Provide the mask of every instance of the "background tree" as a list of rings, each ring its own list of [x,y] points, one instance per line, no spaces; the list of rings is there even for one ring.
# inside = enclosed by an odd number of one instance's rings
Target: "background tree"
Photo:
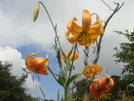
[[[134,71],[134,32],[130,32],[130,34],[128,30],[127,29],[124,33],[120,31],[114,31],[120,35],[124,35],[128,40],[128,42],[125,42],[120,44],[120,48],[115,47],[114,49],[116,52],[114,55],[114,57],[118,58],[114,61],[117,63],[121,62],[124,63],[125,63],[124,66],[122,73],[124,74],[125,73],[132,73],[133,75]]]
[[[30,95],[28,95],[25,93],[26,89],[27,88],[23,88],[22,86],[25,81],[25,80],[27,77],[27,75],[23,75],[19,78],[15,76],[11,73],[12,66],[13,65],[7,62],[1,62],[0,60],[0,101],[33,101],[34,98]]]
[[[127,90],[127,95],[129,95],[129,96],[134,94],[134,31],[132,32],[127,31],[129,30],[125,30],[125,32],[119,31],[114,31],[120,35],[124,35],[128,40],[128,42],[125,42],[120,44],[120,48],[115,47],[114,50],[117,52],[114,54],[114,58],[115,56],[116,58],[115,62],[117,63],[121,62],[124,63],[124,68],[122,69],[122,73],[123,77],[122,77],[123,79],[121,80],[121,84],[124,88],[122,88],[122,91],[125,87],[125,90]]]
[[[83,79],[74,83],[75,92],[73,92],[73,98],[77,100],[75,101],[82,101],[82,100],[84,96],[85,90],[86,90],[88,86],[86,82],[86,79]]]

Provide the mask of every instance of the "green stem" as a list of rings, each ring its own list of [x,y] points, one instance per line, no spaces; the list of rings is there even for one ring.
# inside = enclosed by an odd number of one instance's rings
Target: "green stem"
[[[49,71],[50,71],[55,80],[58,82],[58,81],[52,70],[48,67],[50,66],[47,66]]]
[[[70,70],[68,80],[71,76],[72,70],[74,61],[72,61],[72,63],[70,67]],[[74,47],[74,53],[76,52],[77,46],[77,42]],[[74,56],[75,56],[76,55],[74,55]],[[74,57],[73,58],[74,60]]]
[[[60,48],[62,49],[59,39],[57,35],[57,32],[52,20],[49,13],[48,12],[44,4],[40,1],[39,3],[42,4],[42,5],[44,8],[46,12],[51,23],[56,36],[58,43]]]
[[[67,89],[68,88],[64,87],[64,101],[67,101]]]

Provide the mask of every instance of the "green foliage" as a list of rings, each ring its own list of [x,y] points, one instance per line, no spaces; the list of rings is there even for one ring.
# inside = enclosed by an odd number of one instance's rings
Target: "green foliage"
[[[76,88],[76,92],[81,93],[85,92],[85,91],[87,87],[86,79],[82,79],[81,81],[76,82],[75,86]]]
[[[114,101],[134,101],[132,100],[123,100],[127,98],[127,99],[131,99],[129,98],[133,97],[134,93],[134,88],[132,84],[131,86],[129,82],[126,82],[129,80],[126,80],[126,75],[121,78],[122,77],[114,75],[112,76],[111,76],[115,82],[115,84],[111,91],[111,99]]]
[[[76,82],[74,86],[76,89],[76,90],[73,94],[73,98],[78,100],[75,101],[80,101],[84,98],[84,94],[85,92],[88,88],[87,89],[88,86],[86,80],[87,79],[83,79],[81,80]]]
[[[128,40],[128,42],[125,42],[120,44],[120,48],[115,47],[114,50],[117,52],[114,54],[114,58],[115,56],[116,58],[115,62],[117,63],[121,62],[124,63],[124,69],[123,67],[122,72],[123,76],[121,80],[119,77],[119,79],[115,81],[115,85],[112,91],[113,91],[114,94],[117,93],[117,92],[114,91],[118,91],[118,97],[119,97],[119,94],[123,100],[124,99],[127,97],[129,98],[134,95],[134,30],[133,32],[129,32],[127,29],[125,32],[118,31],[114,31],[120,35],[124,35]],[[120,99],[119,101],[121,101]]]
[[[7,62],[1,62],[0,60],[0,101],[33,101],[34,98],[30,96],[32,95],[27,95],[25,92],[26,89],[22,87],[23,83],[24,83],[26,78],[27,78],[27,75],[23,75],[19,78],[18,78],[12,74],[11,73],[11,68],[12,70],[11,66],[13,65]]]
[[[111,96],[112,94],[111,99],[115,100],[116,99],[120,99],[121,97],[121,92],[126,90],[126,88],[128,84],[129,83],[126,83],[124,79],[121,79],[121,77],[116,75],[111,76],[113,79],[115,83],[113,88],[111,90]]]
[[[81,72],[80,74],[76,74],[70,77],[72,78],[68,79],[68,81],[66,85],[68,87],[71,82],[72,84],[72,80],[73,81],[77,78],[81,76]]]
[[[128,73],[134,73],[134,32],[130,32],[130,34],[128,30],[126,30],[125,33],[124,33],[120,31],[114,31],[117,33],[121,35],[124,35],[128,40],[128,42],[125,42],[120,44],[120,48],[119,49],[116,47],[113,49],[117,52],[114,54],[114,57],[118,58],[114,61],[116,61],[116,63],[121,62],[125,63],[122,73],[124,74],[125,72]]]

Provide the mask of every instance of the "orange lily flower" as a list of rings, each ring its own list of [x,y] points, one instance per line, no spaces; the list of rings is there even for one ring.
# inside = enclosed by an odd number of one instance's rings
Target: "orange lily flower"
[[[61,54],[61,59],[65,60],[67,58],[68,61],[76,61],[79,58],[79,54],[77,53],[72,52],[72,53],[70,54],[70,56],[68,56],[69,54],[68,52],[63,53],[65,54],[65,56],[63,54]],[[66,57],[65,57],[66,56]]]
[[[78,43],[79,45],[86,46],[91,46],[89,45],[94,44],[99,35],[103,34],[104,30],[103,27],[102,22],[98,15],[97,14],[96,21],[96,22],[91,25],[91,17],[90,13],[86,10],[83,10],[82,17],[82,27],[76,24],[76,23],[74,22],[78,20],[74,17],[72,20],[73,21],[68,22],[67,25],[68,31],[66,31],[65,35],[64,35],[67,40],[71,43]],[[72,34],[72,37],[69,37],[70,33]]]
[[[90,95],[89,96],[93,98],[98,98],[102,97],[106,95],[110,95],[110,93],[109,93],[111,89],[114,85],[114,82],[112,78],[106,74],[102,74],[105,75],[107,77],[107,78],[106,78],[104,77],[99,78],[101,79],[94,79],[89,88],[90,92]],[[108,78],[109,80],[107,84],[107,79]]]
[[[27,69],[28,69],[32,72],[37,73],[35,74],[48,75],[48,71],[47,73],[46,68],[48,65],[48,57],[46,58],[38,57],[36,58],[32,57],[40,52],[36,52],[38,53],[33,53],[28,55],[25,60],[25,62]],[[26,70],[24,69],[23,69],[24,71]]]
[[[83,71],[83,75],[86,77],[90,77],[95,75],[99,75],[97,74],[101,73],[102,69],[102,66],[98,65],[91,64],[91,65],[86,66]]]

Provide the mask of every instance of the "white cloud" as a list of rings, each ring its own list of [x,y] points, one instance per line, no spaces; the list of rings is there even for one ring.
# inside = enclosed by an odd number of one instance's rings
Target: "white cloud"
[[[44,10],[42,6],[41,7],[39,16],[36,22],[32,21],[33,10],[35,5],[38,1],[39,0],[27,1],[19,1],[14,0],[10,3],[9,4],[8,0],[4,0],[4,3],[3,1],[1,2],[0,11],[0,28],[1,26],[0,35],[0,46],[7,45],[15,47],[19,47],[25,45],[35,44],[40,46],[42,50],[52,47],[52,43],[54,43],[54,33],[52,27]],[[53,21],[58,24],[58,33],[62,39],[64,34],[66,30],[66,23],[72,19],[73,17],[77,17],[78,19],[78,24],[82,25],[81,24],[81,19],[82,10],[85,9],[89,9],[90,12],[99,14],[99,15],[104,22],[109,16],[112,12],[112,10],[108,10],[110,9],[100,1],[102,0],[84,1],[79,1],[79,2],[76,0],[72,1],[63,1],[43,2],[47,8],[51,16]],[[132,22],[131,22],[133,18],[129,18],[134,15],[132,13],[126,14],[123,12],[127,12],[127,8],[128,6],[132,8],[133,6],[131,2],[125,2],[124,6],[123,6],[119,12],[117,12],[110,22],[107,28],[108,32],[109,33],[110,33],[114,30],[119,30],[130,29],[133,24]],[[116,5],[111,1],[105,1],[114,9]],[[121,3],[124,2],[119,0],[115,2],[119,2]],[[2,5],[7,5],[6,7]],[[51,6],[53,5],[58,5],[56,6]],[[124,25],[121,24],[124,23]],[[75,8],[74,6],[75,3]],[[128,23],[130,24],[125,24]]]
[[[0,60],[3,61],[8,61],[12,63],[13,65],[12,66],[13,70],[12,68],[12,73],[15,75],[19,76],[23,75],[21,74],[24,73],[21,68],[25,68],[24,62],[25,61],[20,58],[22,58],[22,54],[16,49],[13,48],[9,46],[3,46],[5,47],[0,47]]]
[[[26,81],[23,86],[24,87],[27,89],[26,93],[31,94],[32,94],[33,97],[39,97],[38,93],[39,94],[41,95],[41,92],[39,88],[40,84],[39,82],[35,80],[34,79],[34,82],[32,78],[30,74],[27,79],[26,80]]]

